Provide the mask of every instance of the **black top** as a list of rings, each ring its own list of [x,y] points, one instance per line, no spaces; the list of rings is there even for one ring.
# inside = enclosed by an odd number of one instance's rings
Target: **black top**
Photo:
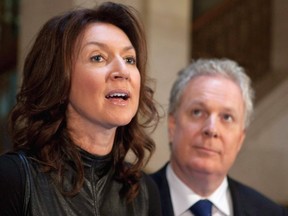
[[[25,186],[26,180],[24,168],[22,163],[18,155],[14,154],[5,154],[0,157],[0,216],[13,216],[22,215],[25,191]],[[82,160],[85,167],[93,166],[93,170],[94,170],[99,179],[109,171],[111,166],[112,160],[111,155],[103,156],[95,156],[83,151],[81,151]],[[143,177],[147,190],[148,194],[148,208],[150,209],[144,212],[149,212],[146,216],[156,216],[161,215],[159,194],[157,188],[155,184],[148,176],[144,174]],[[110,208],[113,209],[113,206]]]

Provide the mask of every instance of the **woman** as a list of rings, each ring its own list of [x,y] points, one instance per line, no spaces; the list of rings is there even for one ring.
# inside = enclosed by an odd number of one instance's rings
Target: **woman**
[[[107,2],[94,9],[84,9],[73,11],[51,19],[43,27],[25,61],[22,86],[17,98],[17,103],[10,115],[10,129],[14,145],[14,153],[2,155],[0,159],[0,215],[70,215],[110,215],[138,215],[160,215],[159,195],[154,184],[141,170],[151,155],[155,147],[154,143],[143,130],[149,126],[156,126],[159,117],[153,101],[153,90],[147,86],[146,67],[147,52],[143,29],[133,9],[121,4]],[[124,161],[129,150],[135,154],[135,162],[130,164]],[[146,158],[146,150],[150,154]]]

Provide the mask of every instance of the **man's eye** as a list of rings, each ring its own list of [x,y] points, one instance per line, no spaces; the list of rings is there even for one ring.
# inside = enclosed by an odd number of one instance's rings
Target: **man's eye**
[[[193,116],[198,117],[200,117],[202,114],[202,110],[199,109],[196,109],[192,110],[192,112]]]
[[[224,121],[228,122],[232,122],[233,121],[233,117],[229,114],[224,114],[223,117]]]
[[[128,64],[135,65],[136,63],[136,58],[132,57],[128,57],[124,59]]]
[[[98,62],[102,62],[104,60],[103,56],[99,55],[94,55],[96,56],[92,56],[91,59],[90,57],[91,61]]]

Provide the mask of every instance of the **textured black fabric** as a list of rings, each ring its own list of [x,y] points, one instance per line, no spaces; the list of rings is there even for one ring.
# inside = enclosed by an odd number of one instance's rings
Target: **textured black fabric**
[[[20,162],[20,158],[16,155],[2,155],[0,158],[0,216],[13,216],[22,215],[24,197],[25,187],[25,175],[22,164]]]
[[[120,197],[119,192],[122,187],[122,183],[116,181],[113,177],[112,161],[110,156],[97,157],[83,151],[81,152],[85,175],[84,184],[82,190],[75,197],[66,197],[61,194],[50,175],[50,174],[39,172],[39,165],[28,157],[32,177],[31,186],[31,194],[30,203],[28,208],[30,216],[42,216],[59,215],[80,216],[84,215],[108,216],[114,215],[121,216],[156,216],[161,215],[159,195],[155,183],[149,177],[144,174],[140,184],[141,188],[140,193],[133,202],[128,204],[125,198]],[[23,203],[25,183],[25,174],[23,170],[23,165],[17,156],[13,155],[1,155],[0,160],[0,216],[15,216],[20,215],[23,207]],[[67,163],[66,169],[68,170],[64,183],[65,188],[70,189],[72,176],[75,175],[75,170],[71,164]],[[9,175],[4,175],[5,172]]]

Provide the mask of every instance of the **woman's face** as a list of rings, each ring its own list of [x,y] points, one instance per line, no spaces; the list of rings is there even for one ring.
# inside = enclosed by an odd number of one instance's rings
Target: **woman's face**
[[[71,76],[71,87],[67,112],[67,120],[70,125],[75,124],[86,127],[97,127],[105,129],[115,128],[119,126],[127,125],[135,115],[138,109],[140,89],[140,74],[136,64],[136,53],[134,48],[126,34],[119,28],[111,24],[105,23],[93,23],[86,27],[84,32],[83,39],[79,40],[79,52],[76,54]]]

